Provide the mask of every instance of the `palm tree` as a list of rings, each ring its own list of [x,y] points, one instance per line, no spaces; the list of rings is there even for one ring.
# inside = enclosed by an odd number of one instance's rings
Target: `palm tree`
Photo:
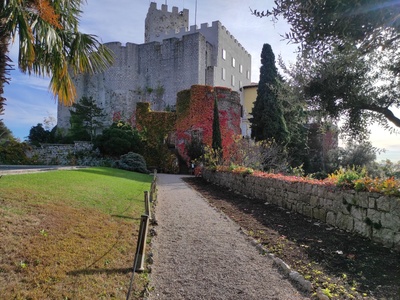
[[[5,100],[2,96],[4,83],[8,82],[8,72],[10,68],[10,61],[7,55],[10,45],[18,36],[19,42],[19,48],[18,65],[21,71],[25,73],[51,77],[50,89],[56,98],[65,105],[71,105],[76,100],[76,91],[71,76],[82,72],[93,73],[102,71],[113,63],[113,55],[107,48],[98,41],[96,36],[78,32],[80,9],[83,0],[3,0],[0,9],[0,114],[2,113]]]

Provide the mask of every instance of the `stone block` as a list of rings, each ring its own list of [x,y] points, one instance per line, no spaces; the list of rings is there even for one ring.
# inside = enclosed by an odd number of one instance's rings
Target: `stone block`
[[[288,192],[288,199],[289,201],[293,201],[297,199],[298,199],[298,194],[293,192]]]
[[[318,202],[320,202],[318,197],[316,196],[311,196],[310,198],[310,202],[309,202],[311,206],[315,207],[320,205],[320,203]]]
[[[320,205],[326,209],[333,209],[334,205],[334,203],[333,205],[334,201],[330,199],[321,199],[320,201]]]
[[[375,209],[376,209],[376,199],[373,197],[368,197],[368,208]]]
[[[308,194],[297,194],[297,200],[302,202],[305,203],[310,204],[310,195]]]
[[[312,207],[308,205],[304,205],[303,208],[303,215],[304,215],[311,218],[312,216]]]
[[[336,214],[332,211],[328,211],[326,217],[326,223],[333,226],[336,226]]]
[[[357,200],[355,196],[355,192],[353,191],[346,191],[344,192],[343,193],[343,198],[346,203],[349,203],[353,205],[357,205]]]
[[[310,195],[312,191],[313,185],[312,185],[308,183],[304,183],[303,186],[303,193],[309,195]]]
[[[341,200],[342,197],[339,192],[339,194],[336,194],[336,191],[327,191],[325,195],[324,194],[324,198],[330,199],[332,200],[336,200],[338,197],[338,195]]]
[[[356,219],[360,221],[365,221],[365,219],[367,215],[367,210],[363,208],[359,207],[353,206],[351,208],[351,215]]]
[[[369,208],[369,202],[368,197],[366,193],[359,193],[358,196],[358,205],[363,208]]]
[[[340,212],[346,215],[350,215],[351,211],[351,210],[353,206],[352,204],[348,203],[347,204],[341,203],[339,206],[338,212]]]
[[[384,246],[389,247],[389,248],[393,246],[394,240],[394,233],[392,230],[384,228],[379,229],[373,228],[372,231],[372,238],[373,240],[383,244]]]
[[[389,212],[390,210],[390,198],[385,196],[380,196],[376,201],[376,205],[378,210],[380,211]]]
[[[336,226],[342,229],[349,231],[353,231],[354,227],[354,222],[353,218],[349,215],[345,215],[345,214],[339,212],[337,215],[336,220]]]
[[[315,196],[319,196],[318,195],[319,186],[317,185],[312,185],[311,195]]]
[[[300,213],[301,215],[303,211],[303,208],[304,204],[300,202],[298,202],[296,206],[296,212]]]
[[[400,216],[400,198],[392,198],[390,210],[393,215]]]
[[[382,227],[391,229],[396,232],[400,232],[400,216],[394,215],[391,213],[382,213],[381,216],[381,221]]]
[[[371,238],[372,232],[372,227],[370,226],[363,220],[354,219],[354,231],[366,237]]]
[[[317,194],[319,198],[324,198],[327,193],[327,190],[323,187],[318,187]]]
[[[374,209],[368,209],[367,211],[367,215],[368,219],[375,223],[379,223],[381,220],[381,212],[378,211]]]
[[[321,208],[313,208],[312,210],[313,214],[313,218],[320,220],[323,222],[326,222],[326,217],[327,213],[325,209]]]

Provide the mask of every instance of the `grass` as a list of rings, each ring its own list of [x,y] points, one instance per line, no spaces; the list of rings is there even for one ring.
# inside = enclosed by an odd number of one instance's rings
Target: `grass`
[[[140,215],[144,212],[143,191],[149,190],[152,176],[108,168],[90,168],[77,170],[44,172],[31,174],[3,176],[0,180],[0,293],[2,299],[125,299],[128,288],[136,246]],[[134,297],[139,299],[146,283],[144,276],[135,276]]]

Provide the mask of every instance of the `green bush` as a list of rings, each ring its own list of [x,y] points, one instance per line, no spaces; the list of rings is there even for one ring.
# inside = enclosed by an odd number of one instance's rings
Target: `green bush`
[[[33,162],[26,156],[26,151],[30,149],[29,145],[25,143],[21,143],[14,139],[9,140],[1,143],[0,146],[0,164],[13,164],[17,165],[30,164]]]
[[[121,122],[113,124],[108,128],[104,130],[102,134],[96,137],[94,141],[94,146],[98,148],[102,154],[113,156],[119,156],[125,154],[129,152],[142,153],[143,151],[143,144],[142,139],[138,131],[134,129],[130,126]]]
[[[125,170],[147,174],[150,173],[147,168],[145,160],[140,154],[130,152],[126,154],[121,156],[119,160],[114,163],[113,167]]]

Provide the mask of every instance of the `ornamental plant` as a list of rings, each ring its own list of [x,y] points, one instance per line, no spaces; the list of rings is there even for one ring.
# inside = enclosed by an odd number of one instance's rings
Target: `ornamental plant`
[[[367,176],[367,172],[365,167],[362,168],[353,166],[353,167],[349,168],[351,167],[345,168],[341,167],[333,173],[328,175],[328,181],[329,181],[333,182],[336,186],[340,187],[349,188],[354,188],[355,186],[355,181],[359,179],[361,179]]]
[[[391,196],[400,196],[400,181],[395,179],[394,177],[386,178],[382,179],[378,178],[372,178],[368,177],[361,178],[354,181],[354,187],[356,191],[363,191],[376,192]]]
[[[139,154],[131,152],[121,156],[119,160],[114,163],[113,167],[125,170],[142,173],[146,174],[150,173],[147,168],[145,159]]]

